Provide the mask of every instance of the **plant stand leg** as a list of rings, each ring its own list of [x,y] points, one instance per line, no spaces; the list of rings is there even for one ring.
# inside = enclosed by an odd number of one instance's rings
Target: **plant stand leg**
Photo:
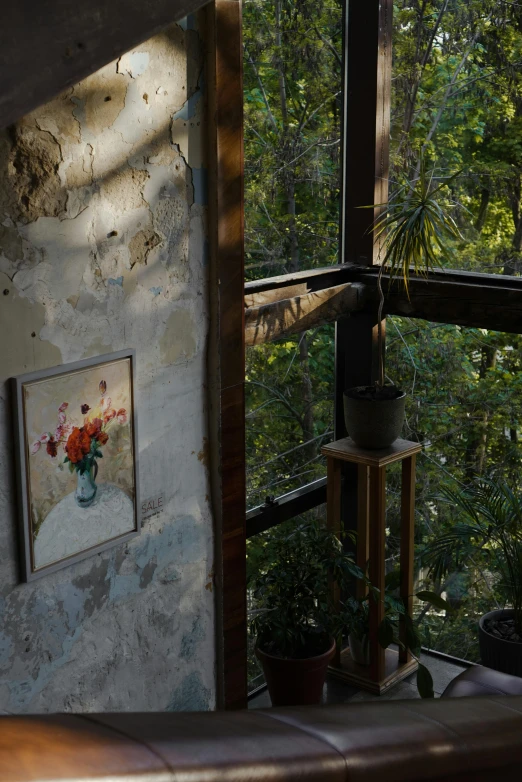
[[[365,465],[357,464],[358,474],[358,489],[357,493],[358,501],[357,534],[357,548],[356,561],[361,570],[366,573],[367,566],[369,561],[369,467]],[[365,585],[362,581],[358,580],[356,586],[356,597],[360,599],[365,597],[368,591]]]
[[[401,572],[400,594],[405,606],[406,611],[410,617],[412,616],[413,600],[414,534],[415,484],[416,454],[402,461],[401,515],[400,568]],[[401,647],[399,653],[399,659],[401,663],[407,663],[412,659],[411,654],[407,649]],[[406,638],[405,621],[401,617],[399,629],[399,638],[404,645]]]
[[[341,529],[341,462],[333,458],[327,458],[327,527],[339,537]],[[336,650],[331,662],[332,665],[339,667],[341,650],[337,644]],[[340,596],[338,587],[336,583],[332,584],[334,601],[337,606],[340,600]]]
[[[385,650],[380,645],[378,639],[378,631],[384,616],[385,572],[385,488],[386,466],[370,467],[369,494],[370,544],[369,573],[370,581],[373,587],[379,590],[379,598],[370,600],[369,622],[370,668],[370,676],[373,681],[379,682],[385,678]]]

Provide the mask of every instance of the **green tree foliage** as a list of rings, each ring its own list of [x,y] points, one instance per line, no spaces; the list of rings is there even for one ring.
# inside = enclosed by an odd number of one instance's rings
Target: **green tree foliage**
[[[422,159],[437,183],[454,177],[441,194],[459,229],[449,257],[439,253],[441,264],[471,271],[518,275],[522,270],[522,3],[505,0],[395,0],[394,11],[390,195],[418,179]],[[341,53],[341,0],[245,0],[246,224],[247,280],[337,263],[338,255]],[[388,318],[386,376],[408,391],[406,437],[424,443],[417,471],[416,530],[419,587],[445,594],[453,607],[451,618],[439,609],[417,608],[428,644],[462,657],[478,659],[476,624],[479,615],[503,602],[494,575],[481,557],[437,580],[422,560],[423,549],[438,534],[456,523],[452,507],[438,500],[442,483],[468,485],[475,476],[501,478],[517,488],[521,465],[522,341],[519,336],[399,318]],[[247,442],[250,506],[325,474],[318,450],[333,428],[333,326],[247,351]],[[400,512],[399,475],[392,468],[387,518],[389,564],[396,563]],[[256,549],[270,546],[270,533],[250,543],[250,563],[256,562]]]
[[[522,5],[496,0],[402,0],[394,5],[394,68],[392,114],[392,187],[417,174],[421,151],[439,176],[462,172],[452,187],[456,212],[465,240],[453,264],[461,268],[510,274],[517,272],[522,248],[522,216],[520,202],[522,163]]]
[[[319,453],[321,445],[331,441],[333,433],[333,389],[334,381],[333,326],[326,326],[299,337],[249,350],[247,356],[247,483],[247,493],[250,506],[262,504],[267,496],[278,496],[323,476],[324,466]],[[307,353],[303,361],[302,350],[305,341]]]
[[[338,257],[339,183],[340,141],[342,0],[244,0],[244,19],[245,166],[247,183],[246,214],[246,260],[247,280],[337,263]]]
[[[244,13],[245,172],[246,176],[246,268],[247,280],[338,263],[342,14],[342,0],[245,0]],[[333,431],[333,327],[249,350],[247,360],[247,437],[249,506],[263,502],[267,495],[280,494],[323,475],[324,470],[319,451]]]

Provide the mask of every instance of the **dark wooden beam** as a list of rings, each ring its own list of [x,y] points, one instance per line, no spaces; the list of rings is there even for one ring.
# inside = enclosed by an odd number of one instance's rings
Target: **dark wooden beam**
[[[430,273],[426,278],[411,276],[408,296],[398,281],[390,285],[388,275],[383,275],[383,288],[385,292],[385,314],[399,315],[442,323],[448,323],[468,327],[482,328],[509,333],[522,333],[522,278],[451,271],[437,271]],[[377,282],[377,270],[371,270],[356,274],[357,278],[365,283],[376,307],[378,299]]]
[[[284,336],[301,333],[315,327],[330,322],[335,318],[363,309],[365,302],[365,286],[359,283],[346,283],[344,284],[247,309],[245,313],[245,339],[247,347],[275,340]]]
[[[494,275],[455,270],[436,270],[423,277],[410,276],[410,298],[396,281],[390,288],[388,276],[383,274],[383,287],[385,291],[385,313],[424,319],[444,323],[451,323],[467,327],[484,328],[511,333],[522,333],[522,277]],[[285,299],[288,290],[306,290],[323,291],[352,282],[362,283],[365,287],[366,311],[375,313],[378,300],[377,284],[378,268],[362,268],[352,264],[345,264],[337,267],[320,269],[295,275],[288,275],[247,284],[245,288],[245,302],[263,301],[280,302]],[[321,314],[323,321],[333,322],[349,312],[341,313],[334,307],[325,306]],[[348,332],[339,343],[347,345],[349,363],[359,338],[350,338]]]
[[[0,128],[6,127],[48,100],[160,31],[168,25],[195,11],[205,4],[206,0],[18,0],[3,3],[0,30]]]
[[[245,708],[247,704],[246,526],[245,455],[245,408],[244,385],[245,363],[244,327],[244,269],[243,118],[241,0],[216,0],[208,9],[209,48],[207,53],[210,139],[209,162],[209,230],[211,254],[210,275],[211,326],[208,352],[212,498],[215,526],[217,660],[218,708]]]
[[[434,270],[423,276],[416,276],[411,266],[411,278],[414,283],[440,282],[465,284],[469,286],[477,286],[483,289],[514,290],[522,290],[522,277],[484,273],[444,268]],[[376,281],[379,272],[378,268],[368,269],[362,269],[351,264],[344,265],[346,279],[365,281],[372,279]],[[389,276],[384,272],[383,277],[383,287],[386,289]],[[323,279],[328,280],[327,267],[321,270]],[[395,285],[400,287],[397,280]]]

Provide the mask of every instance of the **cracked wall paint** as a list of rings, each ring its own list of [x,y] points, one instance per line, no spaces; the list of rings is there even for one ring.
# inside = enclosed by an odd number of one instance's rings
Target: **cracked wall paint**
[[[194,16],[131,51],[43,106],[0,135],[0,327],[5,338],[0,342],[0,533],[3,555],[0,567],[0,711],[27,712],[212,708],[215,702],[213,597],[206,586],[212,567],[212,521],[205,465],[197,458],[207,438],[204,389],[206,380],[206,345],[208,325],[206,255],[207,247],[204,130],[205,116],[202,43]],[[19,584],[10,399],[7,380],[10,376],[128,347],[136,347],[141,496],[164,492],[164,513],[146,521],[138,538],[30,584]]]

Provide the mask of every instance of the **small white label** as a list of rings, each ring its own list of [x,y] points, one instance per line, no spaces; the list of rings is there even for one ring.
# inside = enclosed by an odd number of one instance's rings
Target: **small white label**
[[[164,509],[164,495],[163,492],[142,501],[141,506],[142,521],[162,513]]]

